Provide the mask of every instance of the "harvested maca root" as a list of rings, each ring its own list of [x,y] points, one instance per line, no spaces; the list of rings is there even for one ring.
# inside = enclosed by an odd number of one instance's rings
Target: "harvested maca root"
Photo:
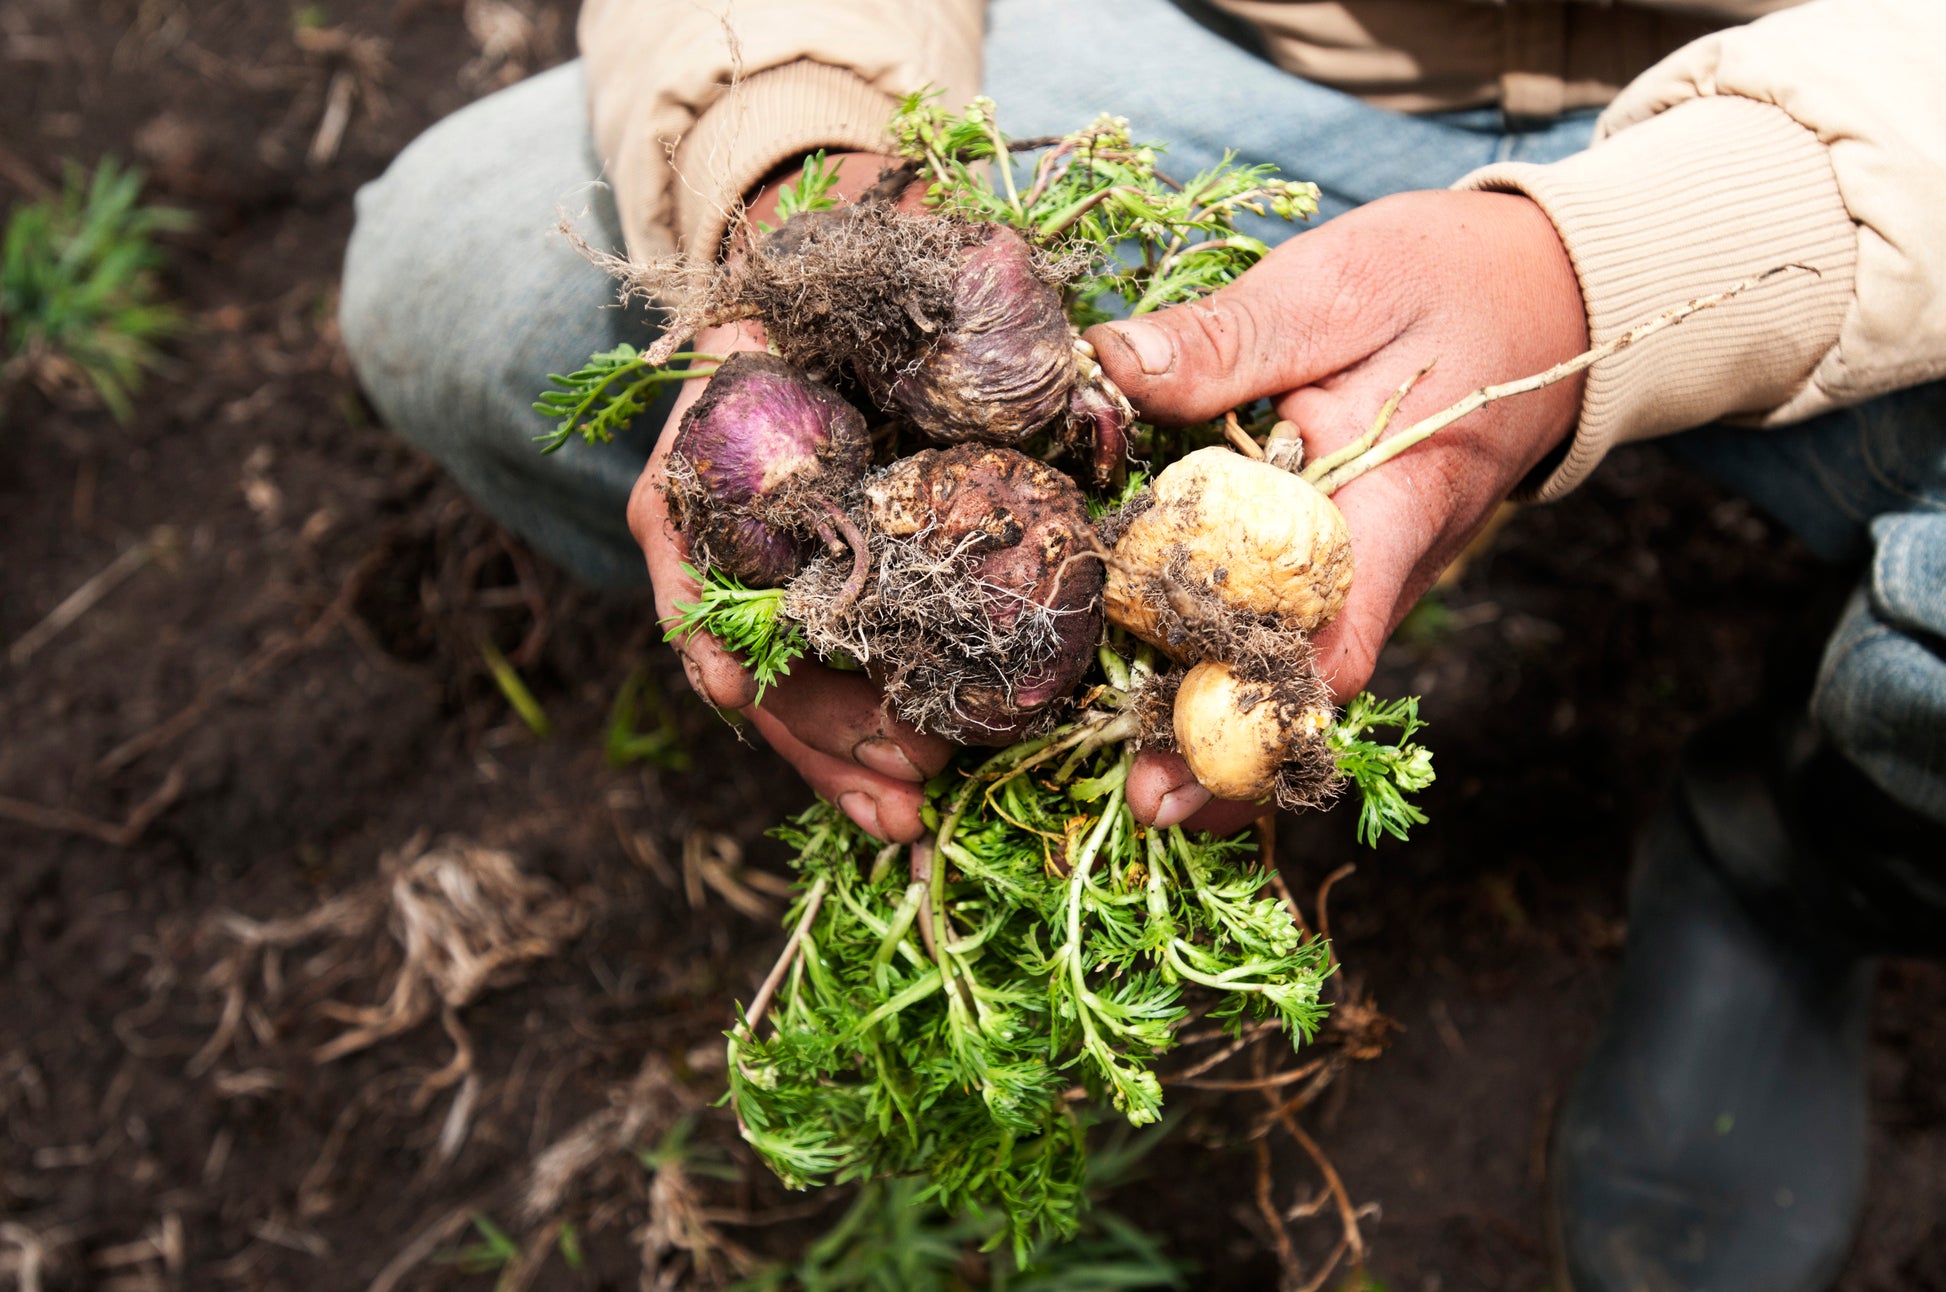
[[[1309,637],[1337,616],[1351,588],[1354,564],[1348,528],[1338,508],[1316,486],[1289,470],[1218,445],[1197,450],[1165,468],[1120,522],[1104,593],[1108,620],[1188,667],[1177,686],[1169,725],[1149,732],[1151,743],[1180,752],[1198,782],[1220,798],[1254,802],[1269,800],[1292,811],[1326,805],[1345,783],[1327,739],[1333,708],[1315,665]]]
[[[906,362],[862,374],[872,388],[875,401],[937,441],[1017,445],[1066,414],[1079,377],[1070,329],[1058,286],[1037,274],[1034,254],[1020,234],[1003,226],[985,225],[980,240],[969,240],[956,271],[950,323]]]
[[[1212,595],[1236,613],[1267,618],[1293,632],[1312,633],[1335,618],[1350,590],[1354,566],[1349,531],[1341,513],[1325,494],[1299,476],[1219,445],[1194,451],[1161,471],[1150,487],[1150,496],[1116,542],[1105,594],[1110,620],[1177,659],[1200,657],[1199,624],[1179,611],[1187,594],[1197,603]]]
[[[1017,1248],[1074,1232],[1083,1200],[1087,1118],[1074,1093],[1139,1126],[1161,1116],[1164,1089],[1155,1069],[1191,1018],[1274,1023],[1300,1046],[1321,1019],[1329,950],[1296,921],[1249,842],[1137,824],[1125,788],[1140,750],[1177,749],[1200,782],[1223,798],[1314,808],[1353,788],[1360,842],[1404,836],[1425,818],[1411,800],[1434,779],[1415,701],[1357,696],[1335,711],[1310,642],[1345,606],[1355,562],[1333,491],[1489,401],[1543,386],[1749,285],[1691,303],[1545,374],[1484,390],[1380,442],[1408,380],[1356,442],[1306,465],[1297,428],[1279,422],[1261,443],[1242,420],[1172,432],[1138,424],[1076,329],[1198,297],[1236,279],[1266,248],[1234,225],[1239,212],[1297,218],[1315,209],[1316,189],[1229,163],[1177,183],[1114,117],[1057,139],[1019,168],[984,99],[955,114],[919,97],[904,103],[892,131],[928,201],[924,214],[879,199],[835,206],[819,157],[785,196],[780,230],[745,230],[745,254],[725,267],[627,266],[632,289],[654,288],[676,321],[658,346],[599,354],[539,405],[560,420],[545,442],[605,438],[643,409],[677,343],[703,322],[759,318],[777,353],[724,359],[673,443],[667,495],[701,590],[667,634],[708,633],[752,667],[761,693],[804,655],[871,674],[895,711],[921,729],[998,751],[964,751],[923,790],[925,839],[885,847],[823,803],[781,830],[799,874],[785,950],[729,1033],[730,1102],[746,1140],[793,1188],[913,1173],[950,1209],[998,1209]],[[1132,457],[1159,475],[1122,479]]]
[[[1272,674],[1219,660],[1206,660],[1186,670],[1178,686],[1172,712],[1174,744],[1198,782],[1220,798],[1258,803],[1274,795],[1281,806],[1314,806],[1334,790],[1335,754],[1328,740],[1335,714],[1314,670],[1291,669]]]
[[[1049,724],[1064,711],[1093,662],[1101,631],[1103,570],[1093,524],[1079,488],[1061,471],[1012,449],[963,445],[903,458],[865,484],[870,525],[902,559],[880,561],[881,579],[873,597],[854,601],[833,635],[884,684],[892,706],[914,724],[969,744],[1004,745]],[[815,644],[834,627],[813,627]]]
[[[862,415],[834,391],[769,354],[739,353],[726,358],[680,423],[670,456],[667,496],[671,518],[687,540],[692,555],[705,566],[754,587],[778,587],[796,574],[811,554],[807,541],[816,535],[835,543],[841,527],[862,553],[863,546],[844,511],[869,463],[869,444]]]

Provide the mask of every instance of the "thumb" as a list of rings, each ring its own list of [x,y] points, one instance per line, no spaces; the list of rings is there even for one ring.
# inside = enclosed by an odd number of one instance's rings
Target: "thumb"
[[[1170,425],[1205,421],[1260,397],[1274,396],[1314,382],[1360,360],[1385,341],[1355,303],[1361,295],[1338,292],[1328,284],[1338,276],[1303,252],[1306,234],[1274,252],[1233,283],[1204,298],[1125,321],[1098,324],[1085,333],[1106,372],[1145,419]]]

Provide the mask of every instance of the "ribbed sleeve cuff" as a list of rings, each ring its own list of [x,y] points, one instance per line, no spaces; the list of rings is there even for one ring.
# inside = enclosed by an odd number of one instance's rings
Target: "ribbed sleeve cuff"
[[[1761,419],[1805,385],[1818,361],[1835,343],[1854,292],[1858,240],[1824,144],[1780,108],[1748,98],[1722,96],[1693,99],[1620,131],[1583,153],[1553,165],[1501,164],[1472,173],[1455,187],[1520,192],[1541,205],[1556,226],[1580,280],[1594,344],[1611,339],[1693,298],[1710,295],[1778,266],[1800,264],[1819,271],[1786,273],[1597,363],[1589,372],[1579,428],[1564,457],[1525,491],[1530,497],[1555,498],[1574,488],[1616,443],[1645,439],[1731,416]]]
[[[810,61],[798,61],[753,74],[705,111],[684,135],[674,157],[678,176],[674,207],[683,246],[690,254],[710,259],[717,255],[739,201],[770,172],[815,150],[884,152],[888,147],[887,126],[897,102],[847,69]]]

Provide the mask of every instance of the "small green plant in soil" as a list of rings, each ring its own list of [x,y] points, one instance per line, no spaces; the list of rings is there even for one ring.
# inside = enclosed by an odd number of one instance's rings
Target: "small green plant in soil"
[[[144,377],[164,364],[158,343],[180,331],[184,321],[176,306],[160,300],[156,274],[165,261],[156,235],[189,230],[193,220],[184,210],[141,203],[142,174],[104,158],[91,174],[70,162],[59,195],[13,207],[8,216],[0,261],[0,394],[15,381],[30,381],[50,392],[85,386],[121,421],[130,420]]]
[[[654,681],[645,670],[637,668],[624,682],[611,706],[605,741],[605,754],[610,767],[620,769],[644,761],[668,771],[688,771],[693,761],[681,741],[681,734]],[[654,720],[654,727],[643,729],[642,723],[645,718]]]
[[[1092,1292],[1189,1287],[1190,1270],[1167,1255],[1155,1238],[1100,1204],[1092,1208],[1074,1240],[1035,1247],[1021,1259],[1004,1243],[1000,1217],[976,1212],[951,1213],[940,1207],[917,1179],[896,1177],[864,1183],[841,1218],[794,1261],[775,1263],[733,1287],[732,1292],[965,1292],[976,1287],[992,1292]],[[1090,1161],[1087,1190],[1094,1198],[1121,1186],[1155,1139],[1152,1135],[1107,1137]]]

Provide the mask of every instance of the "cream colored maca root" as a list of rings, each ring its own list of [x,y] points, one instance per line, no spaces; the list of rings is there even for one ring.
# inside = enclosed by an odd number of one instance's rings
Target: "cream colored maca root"
[[[1281,626],[1309,634],[1331,621],[1342,608],[1353,580],[1353,560],[1347,524],[1332,501],[1301,476],[1219,446],[1193,452],[1161,472],[1152,486],[1153,505],[1132,520],[1116,544],[1105,593],[1108,619],[1178,659],[1186,653],[1180,633],[1170,631],[1177,617],[1169,608],[1170,580],[1217,599],[1231,610],[1274,618]]]
[[[1321,746],[1333,720],[1329,708],[1306,695],[1303,687],[1248,680],[1230,663],[1207,660],[1188,670],[1178,690],[1173,715],[1177,748],[1198,782],[1216,796],[1237,801],[1262,801],[1274,792],[1284,765],[1313,743]]]

